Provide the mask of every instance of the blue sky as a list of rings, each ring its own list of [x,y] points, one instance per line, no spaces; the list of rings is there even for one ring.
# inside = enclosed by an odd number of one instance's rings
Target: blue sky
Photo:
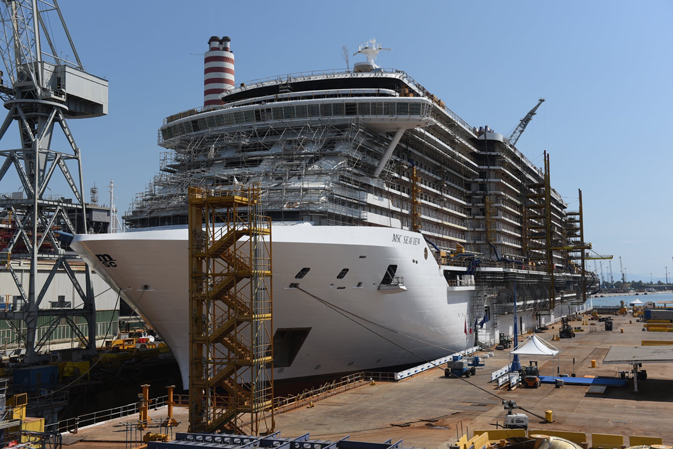
[[[574,210],[578,209],[577,190],[582,188],[586,238],[598,253],[615,255],[611,268],[618,280],[620,254],[630,279],[664,279],[666,266],[673,273],[671,234],[673,185],[671,145],[667,135],[673,124],[673,92],[671,88],[673,29],[673,2],[577,1],[551,2],[527,1],[429,1],[412,3],[397,1],[304,1],[266,2],[145,0],[108,2],[85,0],[62,0],[60,5],[82,61],[89,72],[110,81],[108,117],[70,122],[76,140],[83,152],[85,188],[99,187],[100,203],[109,204],[108,182],[116,182],[115,202],[121,213],[127,211],[135,194],[142,191],[158,169],[162,150],[157,145],[157,130],[167,115],[202,105],[203,57],[210,35],[230,35],[236,59],[236,82],[303,71],[344,68],[343,45],[353,54],[361,44],[374,37],[393,52],[382,53],[377,62],[384,67],[405,70],[473,126],[487,125],[507,136],[541,97],[546,99],[517,145],[539,167],[544,149],[550,153],[552,184]],[[18,190],[18,186],[3,180],[2,192]]]

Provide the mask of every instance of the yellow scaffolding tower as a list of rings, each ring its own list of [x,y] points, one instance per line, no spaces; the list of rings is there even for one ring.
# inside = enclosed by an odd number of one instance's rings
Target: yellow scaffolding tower
[[[271,226],[270,218],[261,216],[260,187],[256,184],[249,186],[229,186],[219,189],[189,188],[190,314],[190,407],[189,412],[190,432],[211,432],[222,428],[239,434],[258,435],[273,432],[275,425],[273,410],[273,384]]]

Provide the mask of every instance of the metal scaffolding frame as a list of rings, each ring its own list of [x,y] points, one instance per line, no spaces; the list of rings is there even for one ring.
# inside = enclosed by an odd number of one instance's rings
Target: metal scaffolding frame
[[[190,428],[192,432],[210,432],[223,428],[233,432],[256,435],[273,432],[275,426],[273,408],[273,354],[271,220],[261,215],[260,184],[219,189],[189,188],[190,308]]]

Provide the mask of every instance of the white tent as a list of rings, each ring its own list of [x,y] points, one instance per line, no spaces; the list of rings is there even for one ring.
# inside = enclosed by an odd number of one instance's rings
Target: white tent
[[[560,351],[549,343],[539,338],[535,335],[531,335],[522,345],[520,345],[515,349],[511,351],[510,356],[514,354],[518,355],[537,356],[548,356],[552,357],[557,356],[557,373],[559,369],[559,359],[558,355]],[[556,373],[554,373],[554,380],[556,377]]]
[[[638,305],[640,305],[644,303],[638,299],[636,299],[630,303],[631,306]]]
[[[535,334],[526,340],[523,345],[519,345],[517,349],[511,351],[511,354],[526,355],[556,356],[559,352],[559,350],[550,344],[539,338]]]

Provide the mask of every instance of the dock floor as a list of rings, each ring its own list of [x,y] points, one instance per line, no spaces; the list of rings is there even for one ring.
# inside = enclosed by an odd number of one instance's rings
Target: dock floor
[[[366,384],[345,392],[313,403],[313,407],[303,407],[276,415],[276,428],[285,437],[296,437],[309,432],[312,439],[337,440],[349,434],[352,440],[376,442],[404,440],[404,447],[445,448],[465,432],[471,437],[474,430],[496,428],[495,423],[502,424],[506,413],[502,405],[503,400],[515,401],[529,417],[531,429],[542,429],[584,432],[589,438],[592,433],[617,434],[624,435],[624,444],[628,446],[628,436],[662,437],[664,444],[673,445],[673,432],[669,431],[671,403],[673,399],[673,363],[643,364],[648,379],[638,382],[639,392],[633,392],[633,380],[630,376],[625,387],[607,387],[603,394],[587,393],[588,386],[543,384],[537,389],[518,388],[511,391],[500,391],[490,382],[491,374],[509,363],[509,350],[493,351],[494,357],[485,360],[485,367],[479,368],[476,375],[467,379],[445,378],[442,370],[434,369],[397,383],[379,382]],[[576,333],[577,337],[552,342],[560,351],[560,372],[570,374],[574,371],[577,377],[590,376],[620,377],[620,371],[629,371],[628,365],[603,365],[602,361],[611,346],[639,346],[642,340],[673,341],[673,333],[642,332],[643,324],[630,317],[615,317],[613,331],[605,331],[602,322],[592,326],[597,331],[589,332],[590,326],[577,321],[570,323],[575,327],[581,326],[585,331]],[[83,429],[76,434],[63,436],[63,446],[97,448],[125,448],[125,430],[118,420]],[[558,360],[521,356],[521,365],[528,365],[530,360],[537,360],[542,375],[554,375]],[[188,409],[176,407],[176,419],[182,423],[174,432],[187,431]],[[536,335],[548,341],[558,334],[558,326]],[[151,412],[151,418],[159,419],[166,415],[166,408]],[[553,410],[554,423],[543,423],[546,410]],[[594,359],[597,367],[591,368]]]

